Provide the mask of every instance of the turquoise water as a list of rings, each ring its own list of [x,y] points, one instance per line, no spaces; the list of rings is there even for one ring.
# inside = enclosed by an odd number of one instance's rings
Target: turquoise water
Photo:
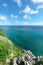
[[[35,27],[29,26],[25,27],[27,26],[23,27],[25,26],[21,27],[19,27],[15,26],[17,27],[13,26],[7,26],[9,27],[5,26],[7,27],[0,27],[3,28],[4,31],[8,38],[17,45],[23,49],[27,50],[31,50],[32,51],[34,55],[38,56],[43,55],[43,26],[41,27],[37,27],[33,26]]]

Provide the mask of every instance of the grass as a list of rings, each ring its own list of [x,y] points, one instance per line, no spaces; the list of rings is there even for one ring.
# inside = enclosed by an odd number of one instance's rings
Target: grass
[[[4,60],[10,55],[11,51],[11,46],[9,42],[5,42],[4,40],[0,40],[0,59],[3,60]],[[23,50],[15,45],[15,44],[12,43],[13,49],[12,50],[14,54],[14,56],[18,56],[17,57],[23,54]]]
[[[12,51],[14,55],[14,57],[18,57],[23,55],[21,54],[24,54],[23,50],[17,46],[13,43],[12,43],[12,41],[10,45],[10,42],[7,41],[8,39],[4,40],[0,40],[0,65],[3,65],[3,62],[5,62],[7,58],[10,58],[11,50],[11,45],[12,45]],[[3,31],[4,30],[0,29],[0,34],[2,37],[6,37],[6,36]]]
[[[3,29],[0,28],[0,35],[1,35],[5,37],[6,35],[4,33]]]

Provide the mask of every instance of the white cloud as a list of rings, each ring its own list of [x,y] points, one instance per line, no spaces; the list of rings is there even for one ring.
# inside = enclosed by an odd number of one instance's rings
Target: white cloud
[[[4,6],[2,7],[7,7],[7,4],[5,3],[1,4]]]
[[[27,5],[21,12],[20,10],[20,14],[23,13],[24,13],[24,14],[23,18],[26,19],[31,19],[31,16],[28,15],[33,14],[38,14],[39,11],[37,10],[39,9],[33,10]]]
[[[31,13],[36,13],[36,14],[40,11],[37,9],[42,9],[43,7],[43,0],[31,0],[34,4],[38,4],[37,5],[36,11],[31,11]]]
[[[18,18],[17,14],[16,16],[12,14],[11,13],[11,18]]]
[[[6,25],[4,26],[8,25],[6,26],[11,25],[13,25],[11,23],[7,21],[2,21],[4,22],[0,22],[0,25]]]
[[[0,15],[0,25],[10,25],[10,21],[9,23],[7,18],[9,18],[5,15]]]
[[[17,21],[13,23],[15,24],[13,25],[27,25],[29,23],[25,22],[21,22]]]
[[[43,4],[39,5],[38,4],[37,9],[39,9],[43,8]]]
[[[39,26],[43,25],[43,22],[29,22],[25,21],[27,22],[21,22],[18,21],[14,22],[14,25],[27,25],[25,26],[30,25],[34,25],[32,26],[36,25],[37,26],[38,25]]]
[[[22,5],[22,1],[20,0],[14,0],[17,4],[20,8]]]
[[[34,3],[42,3],[43,1],[43,0],[30,0]]]
[[[5,15],[0,15],[0,20],[6,21],[7,20],[7,16]]]
[[[31,16],[30,16],[26,14],[22,17],[25,19],[31,19]]]
[[[31,10],[29,6],[27,5],[24,10],[20,11],[21,14],[22,12],[26,14],[30,13]]]
[[[39,26],[43,25],[43,22],[33,22],[29,24],[32,25],[41,25]]]
[[[6,21],[0,22],[0,25],[8,25],[6,26],[13,25],[22,25],[20,26],[24,25],[22,26],[27,25],[25,26],[29,25],[31,26],[32,25],[34,26],[41,25],[39,26],[43,25],[43,22],[26,22],[28,21],[24,22],[26,21],[22,22],[24,21],[21,22],[17,20],[18,21],[16,21],[12,23],[8,21]]]
[[[38,10],[33,10],[27,5],[24,10],[20,11],[20,13],[29,14],[37,14],[38,12]]]
[[[31,10],[30,14],[37,14],[38,12],[38,10]]]
[[[27,14],[30,13],[31,10],[29,6],[26,6],[24,10],[22,11]]]

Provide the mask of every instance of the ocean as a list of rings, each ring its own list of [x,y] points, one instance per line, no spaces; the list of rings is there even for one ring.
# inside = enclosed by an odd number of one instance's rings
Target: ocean
[[[14,43],[18,46],[22,48],[23,49],[32,51],[32,53],[36,56],[38,56],[43,55],[43,26],[0,26],[0,29],[1,27],[4,31],[7,37]]]

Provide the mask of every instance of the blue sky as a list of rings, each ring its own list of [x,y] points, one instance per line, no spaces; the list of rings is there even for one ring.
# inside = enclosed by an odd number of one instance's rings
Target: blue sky
[[[0,0],[0,25],[43,25],[43,0]]]

